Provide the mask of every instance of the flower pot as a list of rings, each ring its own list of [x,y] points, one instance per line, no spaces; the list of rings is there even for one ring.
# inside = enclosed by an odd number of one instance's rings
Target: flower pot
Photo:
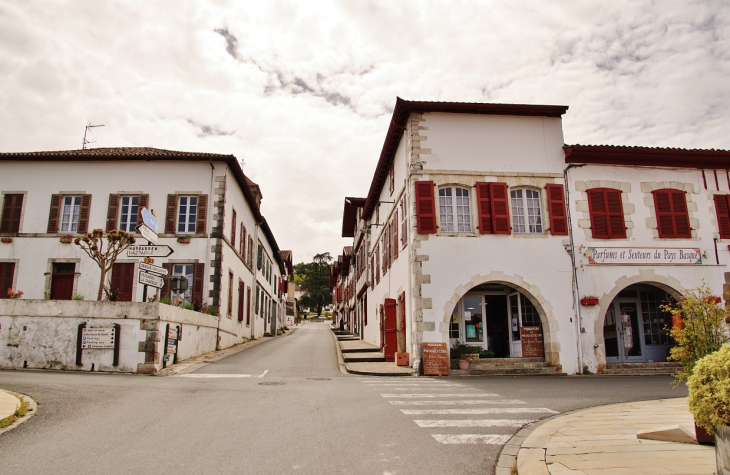
[[[591,306],[598,305],[599,301],[599,299],[595,298],[582,298],[580,302],[582,306]]]
[[[13,241],[13,239],[9,237],[2,237],[4,238],[0,238],[0,242],[5,243],[12,243]]]
[[[191,242],[191,238],[187,238],[179,237],[178,239],[177,237],[177,242],[180,243],[189,243]]]
[[[715,437],[714,433],[709,432],[703,428],[699,426],[695,423],[695,431],[697,442],[702,445],[715,445]]]
[[[73,242],[73,237],[69,235],[65,236],[61,236],[60,238],[60,242],[63,243],[69,243],[69,244]]]
[[[462,370],[468,370],[469,368],[470,360],[466,359],[460,359],[459,362],[459,369]]]
[[[468,354],[463,354],[461,357],[461,359],[465,359],[470,361],[479,359],[479,353],[472,353]]]
[[[715,436],[716,446],[715,444],[717,475],[730,475],[730,426],[724,425],[715,427]]]
[[[409,353],[396,353],[396,365],[399,366],[408,366],[409,362]]]

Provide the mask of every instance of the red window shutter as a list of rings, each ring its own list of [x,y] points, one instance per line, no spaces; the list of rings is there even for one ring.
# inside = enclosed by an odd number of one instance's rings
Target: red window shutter
[[[375,260],[373,256],[371,256],[370,270],[370,274],[371,290],[374,289],[375,283],[374,274],[375,264],[374,262]]]
[[[242,322],[244,318],[244,304],[245,286],[244,282],[239,280],[238,293],[238,322]]]
[[[380,279],[380,245],[376,246],[375,254],[376,272],[375,274],[376,278],[376,283],[379,283]]]
[[[730,238],[730,208],[728,200],[730,195],[714,195],[714,199],[717,216],[718,225],[720,237],[724,239]]]
[[[393,260],[397,259],[399,250],[398,237],[398,229],[399,225],[398,214],[397,208],[394,213],[394,216],[392,224],[392,230],[393,236],[392,240],[393,254]]]
[[[626,238],[626,229],[624,219],[623,208],[621,198],[621,192],[618,190],[607,190],[605,195],[606,197],[607,213],[610,236],[613,238]]]
[[[689,222],[689,216],[686,201],[686,195],[684,191],[676,190],[671,193],[673,211],[676,236],[679,237],[691,237],[691,230]]]
[[[587,191],[592,233],[593,238],[609,239],[626,238],[626,232],[620,191],[615,189],[597,188],[593,189]]]
[[[493,232],[495,234],[510,234],[511,230],[509,210],[509,203],[506,183],[494,182],[496,183],[490,183],[489,190],[491,205]]]
[[[14,275],[15,263],[9,263],[0,263],[0,299],[5,299],[9,298],[8,293],[8,289],[13,289],[13,279]]]
[[[247,286],[247,300],[248,304],[246,310],[246,325],[250,327],[251,315],[251,288]]]
[[[546,191],[548,199],[550,230],[552,235],[568,235],[567,219],[564,195],[564,187],[560,184],[546,184]]]
[[[88,225],[90,216],[91,194],[85,194],[81,196],[81,204],[79,214],[78,230],[76,231],[80,234],[84,234],[88,233]]]
[[[434,183],[431,181],[417,181],[415,184],[417,231],[421,234],[431,234],[436,233],[435,203],[434,198]]]
[[[232,215],[231,236],[231,240],[230,242],[232,247],[235,249],[236,239],[236,228],[237,222],[236,224],[237,219],[236,212],[235,210],[232,210]]]
[[[142,209],[144,208],[148,208],[149,196],[148,194],[140,194],[138,198],[138,210],[137,225],[141,225],[143,223],[142,216]]]
[[[18,233],[20,228],[20,220],[22,212],[23,194],[5,194],[2,213],[2,218],[0,221],[0,232],[5,233]],[[6,289],[0,288],[0,293]]]
[[[602,189],[592,189],[587,192],[592,233],[592,238],[610,238],[608,225],[608,221],[606,213],[606,205],[605,194]]]
[[[59,227],[58,222],[60,210],[61,194],[53,194],[51,199],[48,225],[47,229],[47,233],[58,233]]]
[[[201,235],[206,235],[207,215],[207,207],[208,195],[198,195],[197,221],[196,224],[196,234]]]
[[[492,211],[490,193],[490,183],[482,182],[477,182],[476,185],[478,210],[479,216],[479,229],[481,234],[492,234],[493,232]]]
[[[400,309],[400,324],[401,332],[405,339],[406,323],[405,298],[405,292],[402,292],[399,297]]]
[[[160,292],[160,298],[170,298],[171,294],[170,293],[170,279],[164,279],[162,288]],[[162,263],[162,267],[168,271],[168,275],[172,275],[173,267],[173,263]]]
[[[193,291],[192,294],[193,303],[197,303],[202,306],[204,302],[203,296],[203,292],[205,275],[205,263],[196,263],[194,266]]]
[[[165,234],[174,234],[176,231],[176,225],[175,221],[177,208],[177,195],[173,194],[169,194],[167,197],[166,209],[165,224]]]
[[[408,225],[408,221],[407,204],[405,198],[404,198],[401,205],[402,225],[401,234],[401,243],[403,250],[407,245]]]
[[[691,232],[685,194],[682,190],[664,189],[662,190],[655,190],[653,193],[657,218],[658,231],[660,238],[674,238],[691,237]]]

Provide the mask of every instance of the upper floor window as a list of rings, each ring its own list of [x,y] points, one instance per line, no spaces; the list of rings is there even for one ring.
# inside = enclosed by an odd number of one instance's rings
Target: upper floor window
[[[469,190],[457,187],[445,187],[439,189],[439,205],[440,227],[440,232],[472,232]]]
[[[730,195],[715,194],[713,198],[715,203],[715,207],[717,218],[720,237],[722,239],[726,239],[730,238]]]
[[[513,226],[513,233],[541,234],[543,231],[543,227],[541,211],[540,192],[536,190],[528,189],[514,189],[510,191]]]
[[[178,211],[177,232],[179,233],[196,232],[196,223],[198,208],[198,196],[180,196],[178,203]]]
[[[139,196],[122,196],[120,200],[121,209],[120,210],[119,229],[128,232],[135,232],[138,219]]]
[[[81,204],[81,196],[66,196],[63,198],[61,228],[61,232],[77,232],[78,228]]]
[[[21,214],[23,199],[23,194],[6,194],[3,201],[2,216],[0,222],[0,232],[7,233],[18,233],[20,229]]]
[[[669,189],[653,190],[659,238],[691,238],[691,231],[687,206],[685,192],[681,190]]]
[[[232,210],[232,216],[231,235],[231,239],[230,243],[233,248],[235,249],[236,237],[236,233],[237,215],[235,210],[236,209]]]
[[[587,191],[592,234],[592,238],[613,239],[626,238],[626,231],[623,208],[620,190],[604,188],[595,188]]]

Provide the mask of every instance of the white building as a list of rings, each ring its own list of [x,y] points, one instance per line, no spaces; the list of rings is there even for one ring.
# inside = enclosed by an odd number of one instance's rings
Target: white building
[[[720,295],[728,252],[723,240],[730,237],[730,229],[721,232],[717,223],[729,228],[730,216],[715,207],[730,191],[729,152],[611,147],[564,146],[561,117],[569,109],[565,106],[415,102],[398,99],[365,204],[346,199],[342,236],[354,238],[352,265],[339,282],[354,282],[356,317],[362,324],[364,340],[384,348],[387,359],[392,360],[394,351],[409,353],[417,361],[423,342],[465,343],[493,351],[497,357],[542,356],[551,366],[568,373],[602,370],[608,362],[665,361],[668,347],[663,325],[666,319],[656,305],[706,280]],[[597,306],[580,305],[585,296],[598,296]],[[647,248],[663,258],[649,257],[638,248]],[[686,195],[687,211],[683,213],[680,198]]]
[[[143,207],[154,210],[160,221],[158,245],[169,245],[175,252],[166,257],[156,257],[153,264],[164,267],[172,276],[183,276],[190,283],[186,291],[171,292],[168,279],[160,292],[150,287],[146,296],[186,301],[197,309],[205,307],[218,315],[218,347],[222,348],[278,330],[286,323],[285,283],[291,270],[285,266],[272,231],[260,211],[261,191],[244,174],[238,161],[233,155],[171,151],[148,148],[105,148],[99,149],[0,154],[0,222],[0,288],[24,291],[23,299],[71,300],[76,295],[89,300],[96,299],[101,269],[71,240],[96,228],[106,230],[119,229],[134,233]],[[128,257],[124,251],[108,276],[106,284],[117,301],[143,302],[143,287],[138,281],[140,259]],[[137,245],[147,242],[137,235]]]

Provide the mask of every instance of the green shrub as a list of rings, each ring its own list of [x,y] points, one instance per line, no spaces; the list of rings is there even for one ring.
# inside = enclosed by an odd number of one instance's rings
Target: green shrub
[[[687,382],[689,389],[689,404],[690,410],[694,415],[697,425],[703,427],[711,433],[717,425],[730,425],[730,344],[725,344],[721,349],[697,361],[693,371]]]
[[[171,305],[171,299],[169,298],[161,298],[159,301],[160,303],[168,305]]]
[[[217,316],[218,316],[218,307],[212,306],[207,308],[206,313],[210,315]]]
[[[189,310],[194,310],[194,307],[192,303],[185,303],[184,305],[183,303],[183,308]]]
[[[469,354],[479,354],[482,350],[478,347],[456,342],[453,346],[450,351],[450,357],[453,359],[461,359],[462,355]]]
[[[79,301],[83,301],[85,296],[77,294],[73,294],[72,299],[72,300]]]
[[[332,316],[332,312],[326,311],[324,311],[322,315],[325,317],[330,317]]]
[[[479,352],[479,357],[482,358],[492,358],[496,355],[495,354],[493,351],[489,350],[482,350],[480,351]]]

